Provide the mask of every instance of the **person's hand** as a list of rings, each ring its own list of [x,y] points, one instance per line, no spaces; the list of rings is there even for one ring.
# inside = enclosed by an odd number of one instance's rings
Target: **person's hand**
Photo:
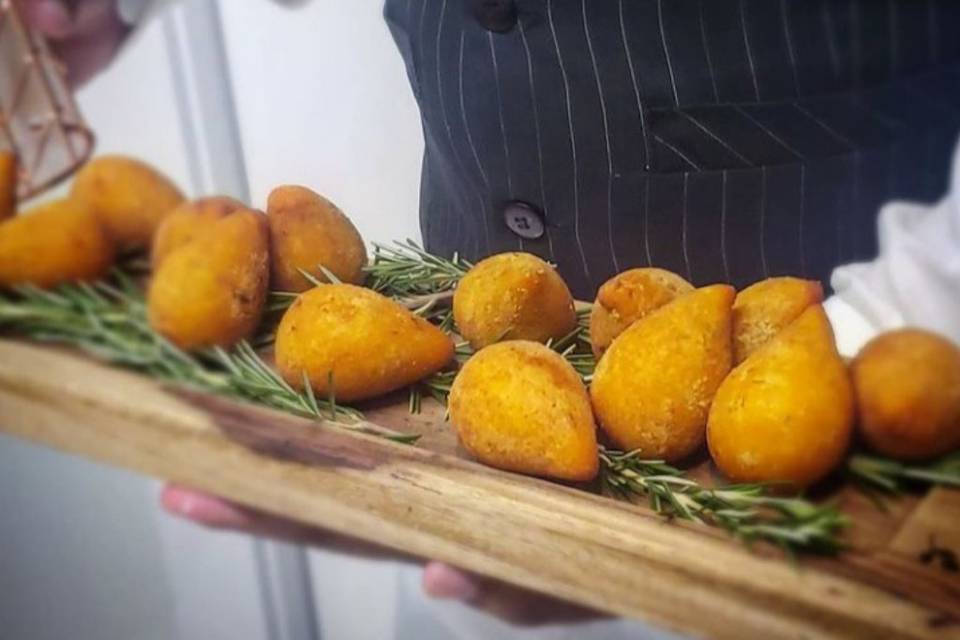
[[[29,26],[45,36],[55,55],[66,65],[68,82],[75,87],[81,85],[107,66],[116,55],[131,29],[120,19],[117,9],[117,0],[15,0]]]
[[[165,510],[174,515],[211,528],[233,530],[370,558],[396,559],[413,562],[418,560],[374,545],[242,507],[209,495],[173,485],[163,487],[160,500]],[[443,563],[432,561],[425,564],[422,582],[424,593],[433,598],[459,601],[514,624],[528,626],[587,620],[602,617],[599,613],[503,583],[467,573]]]

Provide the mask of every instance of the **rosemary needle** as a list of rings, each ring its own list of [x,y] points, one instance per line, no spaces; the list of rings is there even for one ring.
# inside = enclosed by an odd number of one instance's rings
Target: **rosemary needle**
[[[253,401],[273,408],[316,419],[332,418],[355,430],[403,442],[413,442],[417,438],[379,430],[363,421],[360,412],[337,404],[332,396],[319,400],[305,378],[302,392],[296,391],[259,357],[251,344],[243,343],[231,350],[213,349],[195,356],[181,351],[150,329],[142,295],[133,278],[117,269],[111,280],[88,284],[65,285],[51,291],[21,286],[12,297],[0,294],[0,326],[36,339],[74,345],[102,358],[173,382]],[[621,499],[646,498],[654,510],[663,515],[720,527],[746,542],[761,541],[775,543],[789,552],[809,551],[833,554],[842,548],[839,537],[848,521],[832,506],[818,505],[803,499],[774,497],[764,485],[736,485],[708,488],[685,476],[683,471],[659,461],[641,459],[636,453],[600,449],[600,483],[605,492]],[[366,269],[369,287],[397,300],[452,291],[472,265],[455,254],[451,259],[434,256],[410,240],[392,245],[375,245],[373,261]],[[850,459],[848,470],[855,480],[873,489],[896,495],[912,483],[960,486],[960,453],[926,466],[912,466],[861,454]],[[589,307],[578,309],[577,329],[549,345],[569,361],[588,384],[597,363],[589,348],[588,329]],[[456,371],[440,371],[410,388],[410,411],[419,412],[424,394],[445,405]],[[415,311],[449,333],[456,333],[450,308],[427,302]],[[273,292],[267,310],[274,313],[284,310],[298,294]],[[456,345],[456,363],[464,363],[474,351],[462,341]],[[266,330],[256,343],[270,343],[272,334]]]
[[[368,286],[376,291],[391,297],[406,297],[436,293],[451,290],[473,265],[456,254],[449,259],[436,256],[425,251],[416,243],[411,240],[390,245],[374,244],[373,260],[365,269],[368,276]]]
[[[63,343],[78,347],[101,359],[135,369],[171,382],[252,401],[302,416],[317,419],[333,419],[348,428],[363,417],[354,409],[316,398],[308,384],[302,393],[295,390],[264,362],[248,343],[242,342],[230,351],[214,348],[194,356],[183,352],[150,328],[142,294],[127,274],[116,270],[111,281],[63,285],[50,291],[30,286],[18,287],[13,296],[0,294],[0,326],[40,341]],[[392,433],[379,433],[394,440],[409,441],[409,437]],[[369,425],[359,429],[371,433]]]
[[[801,498],[782,498],[769,495],[768,487],[756,484],[734,485],[709,488],[683,476],[683,471],[659,461],[642,459],[634,452],[613,451],[600,447],[600,483],[605,492],[621,499],[647,498],[653,510],[663,515],[721,527],[745,542],[764,541],[778,545],[789,553],[806,552],[834,554],[843,548],[839,536],[847,524],[846,518],[833,506],[815,504]]]
[[[851,457],[847,466],[848,473],[861,488],[868,492],[877,492],[894,495],[903,493],[911,486],[923,486],[936,485],[960,488],[960,451],[929,463],[911,465],[880,457],[863,454],[857,454]]]

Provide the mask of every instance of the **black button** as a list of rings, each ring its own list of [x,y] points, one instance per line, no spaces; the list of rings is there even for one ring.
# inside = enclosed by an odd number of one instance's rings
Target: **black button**
[[[470,0],[473,15],[482,27],[490,31],[501,33],[509,32],[517,23],[517,10],[514,0]]]
[[[543,236],[545,229],[542,215],[532,206],[523,202],[516,201],[507,204],[504,210],[504,218],[509,229],[518,236],[527,239],[537,239]]]

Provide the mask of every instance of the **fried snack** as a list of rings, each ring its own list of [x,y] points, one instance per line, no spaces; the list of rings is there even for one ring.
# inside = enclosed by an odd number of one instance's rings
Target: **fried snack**
[[[71,197],[88,202],[121,251],[149,248],[153,235],[161,220],[184,200],[184,196],[170,180],[155,169],[135,159],[122,156],[109,155],[99,157],[86,164],[78,173],[72,186]]]
[[[7,287],[20,284],[30,284],[46,288],[69,282],[95,280],[105,275],[113,265],[115,254],[114,246],[92,211],[84,204],[69,200],[58,200],[37,207],[20,215],[0,223],[0,286]]]
[[[302,186],[281,186],[272,191],[268,199],[267,211],[271,232],[272,262],[272,286],[277,290],[298,292],[305,291],[313,286],[298,270],[306,271],[325,283],[328,279],[319,267],[322,266],[344,283],[361,284],[364,278],[363,268],[368,260],[362,237],[349,219],[331,201]]]
[[[736,291],[728,285],[713,285],[685,294],[636,322],[614,340],[601,359],[596,369],[590,391],[595,414],[601,427],[617,447],[626,450],[640,450],[641,456],[675,462],[688,456],[702,446],[709,407],[716,390],[730,370],[732,355],[731,343],[732,305]]]
[[[391,300],[368,289],[348,284],[329,284],[319,286],[300,295],[284,315],[277,330],[275,347],[276,363],[283,378],[294,387],[302,388],[305,375],[316,394],[326,396],[332,390],[337,400],[349,402],[379,396],[413,383],[440,370],[454,358],[454,344],[450,337],[428,322]]]
[[[564,480],[587,481],[595,477],[598,467],[596,431],[588,395],[579,376],[568,362],[553,350],[539,343],[528,341],[507,341],[484,348],[467,361],[454,381],[449,398],[450,417],[464,447],[481,462],[490,466],[521,473]]]
[[[591,311],[589,329],[593,354],[599,358],[617,336],[632,324],[652,311],[672,301],[678,296],[693,291],[693,286],[676,274],[662,269],[654,268],[637,268],[620,273],[603,284],[598,291],[597,297]]]
[[[16,212],[17,156],[11,152],[4,151],[0,153],[0,221],[4,220],[13,216]]]
[[[159,225],[153,238],[151,254],[151,264],[155,270],[165,257],[173,251],[214,228],[217,221],[236,210],[246,208],[243,204],[232,198],[221,196],[215,196],[184,202],[168,214]]]
[[[808,307],[823,302],[823,290],[819,282],[790,277],[776,277],[757,282],[738,293],[733,307],[734,363],[739,364],[794,320]]]
[[[552,266],[532,254],[516,252],[494,255],[479,262],[462,278],[455,291],[453,301],[454,318],[460,334],[477,349],[502,340],[519,339],[543,342],[564,337],[576,327],[577,321],[573,300],[568,287]]]
[[[709,450],[718,468],[732,481],[786,483],[798,488],[806,487],[824,478],[842,461],[850,442],[854,415],[853,391],[845,365],[837,351],[831,327],[821,305],[813,305],[733,371],[721,385],[711,407],[708,426]]]
[[[851,368],[862,436],[870,447],[883,455],[906,461],[929,459],[948,453],[960,447],[960,349],[944,337],[918,329],[903,329],[882,334],[865,345],[853,361]]]
[[[253,334],[261,318],[268,289],[269,261],[268,228],[264,214],[246,209],[236,211],[217,221],[210,232],[175,250],[166,257],[155,272],[148,293],[148,313],[151,327],[185,350],[195,350],[213,346],[229,347]]]

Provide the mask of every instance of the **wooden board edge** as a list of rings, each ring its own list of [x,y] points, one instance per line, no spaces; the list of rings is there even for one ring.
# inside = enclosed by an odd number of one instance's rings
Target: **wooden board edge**
[[[15,342],[0,341],[0,430],[43,444],[143,473],[179,481],[255,507],[420,556],[437,558],[476,572],[616,614],[642,618],[670,628],[720,637],[807,635],[821,637],[928,637],[941,614],[858,582],[755,555],[733,544],[641,515],[638,510],[558,486],[498,472],[462,460],[335,429],[323,429],[301,420],[221,400],[200,402],[176,395],[145,378],[90,362],[83,358]],[[265,457],[223,436],[239,427],[296,428],[309,435],[312,448],[328,459],[304,464]]]

